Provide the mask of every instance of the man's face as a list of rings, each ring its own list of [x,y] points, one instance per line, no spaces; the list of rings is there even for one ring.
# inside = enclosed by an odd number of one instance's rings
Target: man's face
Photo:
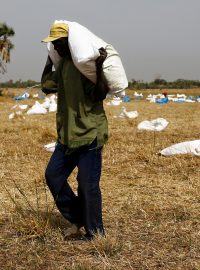
[[[68,44],[68,38],[62,38],[58,39],[54,41],[52,41],[52,43],[54,47],[54,48],[58,53],[60,56],[61,57],[65,57],[67,56],[71,58],[71,55]]]

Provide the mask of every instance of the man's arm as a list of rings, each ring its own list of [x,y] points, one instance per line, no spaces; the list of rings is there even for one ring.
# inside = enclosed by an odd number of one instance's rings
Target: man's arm
[[[107,56],[107,53],[105,49],[103,48],[101,48],[99,49],[100,55],[96,60],[96,82],[94,95],[95,101],[101,101],[105,99],[107,94],[109,91],[109,89],[108,84],[103,71],[103,63],[105,60]]]
[[[47,60],[42,74],[41,81],[42,86],[42,90],[45,94],[56,93],[57,91],[57,86],[55,82],[50,78],[53,77],[53,73],[52,69],[53,67],[53,63],[50,57],[48,55]]]

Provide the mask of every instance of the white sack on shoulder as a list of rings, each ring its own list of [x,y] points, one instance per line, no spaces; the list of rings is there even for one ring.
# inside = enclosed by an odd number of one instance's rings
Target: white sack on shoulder
[[[200,156],[200,140],[196,140],[192,141],[188,141],[179,143],[172,145],[171,146],[166,148],[161,151],[160,152],[161,155],[165,156],[169,156],[179,154],[189,154],[187,153],[193,154],[199,156]]]
[[[138,129],[141,130],[147,130],[156,131],[160,131],[164,130],[167,126],[168,125],[168,121],[166,119],[162,118],[158,118],[150,121],[147,120],[142,122],[138,124]]]
[[[75,22],[61,21],[56,20],[55,23],[66,23],[69,27],[69,31],[68,42],[73,61],[75,65],[79,70],[83,74],[94,83],[96,82],[96,70],[95,61],[99,55],[99,48],[104,47],[107,52],[107,57],[103,65],[103,70],[109,86],[110,88],[110,93],[120,96],[125,96],[125,90],[128,86],[128,82],[125,71],[118,53],[113,46],[107,43],[95,35],[85,27]],[[60,57],[53,47],[51,43],[47,43],[47,48],[55,68],[57,68]]]

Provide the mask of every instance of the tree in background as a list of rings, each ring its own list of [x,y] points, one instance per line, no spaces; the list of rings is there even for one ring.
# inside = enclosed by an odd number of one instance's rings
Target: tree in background
[[[9,27],[4,23],[0,23],[0,72],[5,73],[6,71],[6,64],[10,62],[10,50],[14,48],[14,46],[8,37],[14,36],[15,32],[14,32],[13,28]]]

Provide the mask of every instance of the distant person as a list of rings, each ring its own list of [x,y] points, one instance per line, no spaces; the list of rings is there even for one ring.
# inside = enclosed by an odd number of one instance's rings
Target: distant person
[[[165,97],[158,99],[156,99],[156,103],[161,104],[165,104],[169,102],[167,101],[169,101],[167,92],[163,92],[162,95]]]
[[[166,99],[168,96],[167,92],[163,92],[162,94]]]
[[[71,227],[67,230],[67,235],[78,233],[80,228],[84,226],[85,234],[82,239],[89,240],[93,239],[97,233],[103,235],[105,234],[102,218],[102,200],[100,186],[99,184],[100,180],[102,164],[102,149],[108,138],[108,127],[106,115],[103,106],[103,102],[109,90],[108,85],[103,72],[102,65],[107,56],[107,52],[102,48],[99,49],[100,56],[96,59],[96,73],[97,79],[95,84],[86,78],[75,66],[72,59],[68,44],[68,25],[63,23],[52,24],[49,36],[42,41],[45,42],[51,42],[61,58],[59,65],[56,71],[52,71],[53,63],[48,55],[41,80],[43,92],[47,94],[57,91],[58,96],[56,121],[57,125],[57,142],[55,150],[50,160],[46,169],[45,175],[48,186],[54,198],[56,204],[59,210],[66,219],[71,223]],[[77,177],[78,185],[77,196],[72,190],[68,183],[67,179],[76,166],[78,169]]]

